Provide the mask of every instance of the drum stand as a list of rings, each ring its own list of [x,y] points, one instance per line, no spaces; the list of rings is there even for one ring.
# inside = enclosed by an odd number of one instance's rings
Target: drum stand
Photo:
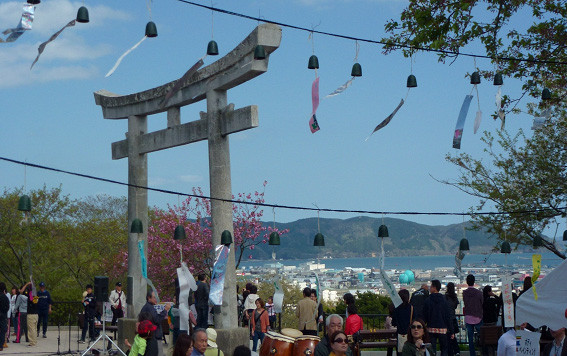
[[[106,308],[103,303],[103,309],[102,326],[103,324],[102,332],[96,340],[83,352],[81,356],[85,356],[97,343],[98,341],[102,339],[103,341],[103,351],[98,354],[107,355],[109,355],[109,350],[105,347],[105,343],[104,341],[106,340],[114,345],[117,349],[122,355],[127,356],[118,346],[106,333],[105,325],[106,323],[105,314],[106,316]]]

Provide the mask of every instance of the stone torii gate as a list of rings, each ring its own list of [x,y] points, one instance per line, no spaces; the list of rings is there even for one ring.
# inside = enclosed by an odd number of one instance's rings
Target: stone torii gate
[[[112,143],[112,159],[128,158],[128,184],[144,187],[148,184],[147,153],[208,139],[210,186],[210,196],[214,198],[232,199],[229,145],[229,134],[253,128],[258,126],[258,111],[255,105],[234,110],[234,104],[227,105],[227,90],[267,72],[269,55],[279,47],[281,40],[281,28],[273,24],[262,24],[255,29],[232,51],[212,64],[197,71],[191,75],[155,88],[137,93],[121,96],[102,89],[94,93],[96,105],[101,105],[104,119],[128,119],[128,131],[125,140]],[[128,227],[136,217],[141,220],[144,229],[142,234],[129,233],[128,244],[128,318],[135,317],[145,302],[147,286],[141,274],[141,263],[137,244],[139,240],[147,240],[148,214],[148,203],[147,190],[129,186],[128,191]],[[215,328],[220,329],[231,329],[238,326],[234,248],[230,250],[225,280],[223,304],[220,309],[215,311]],[[220,245],[221,231],[228,230],[233,234],[232,203],[212,199],[212,246]],[[200,112],[200,120],[180,124],[180,108],[207,98],[207,113]],[[167,111],[167,128],[153,132],[147,132],[147,116]],[[257,45],[263,45],[267,59],[254,60],[254,51]]]

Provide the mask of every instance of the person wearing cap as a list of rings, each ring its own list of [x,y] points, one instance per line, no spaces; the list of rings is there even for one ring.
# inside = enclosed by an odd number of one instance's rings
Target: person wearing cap
[[[204,353],[205,356],[224,356],[223,352],[219,349],[218,350],[218,345],[216,344],[217,334],[216,330],[212,328],[208,328],[206,329],[207,341],[207,345],[208,345],[205,352]]]
[[[43,328],[43,338],[47,338],[46,334],[48,323],[48,318],[51,313],[52,301],[49,291],[46,290],[46,286],[44,282],[40,282],[39,286],[40,290],[37,292],[38,300],[37,304],[38,312],[37,335],[39,338],[40,329],[41,325]]]
[[[149,339],[153,338],[153,333],[157,328],[151,321],[147,320],[142,320],[138,325],[137,333],[135,337],[128,356],[144,356],[146,353],[147,344]]]
[[[125,307],[126,303],[126,298],[124,293],[122,290],[122,285],[120,281],[115,284],[115,290],[112,291],[109,297],[109,301],[111,304],[111,308],[113,315],[111,325],[117,325],[117,319],[124,317],[124,312],[123,308]]]
[[[84,306],[84,325],[82,331],[81,338],[78,343],[84,343],[86,336],[88,330],[89,336],[92,342],[94,339],[95,327],[94,323],[96,312],[96,298],[93,292],[93,286],[89,283],[86,287],[86,295],[84,294],[82,302]]]

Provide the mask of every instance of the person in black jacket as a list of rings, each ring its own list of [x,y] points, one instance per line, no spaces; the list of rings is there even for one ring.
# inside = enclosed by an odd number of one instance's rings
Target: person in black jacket
[[[408,331],[410,324],[416,318],[413,318],[413,307],[409,301],[410,296],[408,290],[403,289],[398,292],[398,294],[402,300],[402,304],[395,308],[392,314],[392,325],[397,327],[397,338],[398,340],[397,353],[401,354],[404,343],[407,341]]]
[[[423,284],[420,289],[414,292],[411,297],[410,303],[413,307],[413,319],[423,319],[423,307],[426,299],[429,295],[429,290],[427,284]]]
[[[431,280],[430,295],[425,301],[423,311],[425,321],[428,329],[433,350],[436,350],[437,340],[440,344],[441,356],[448,356],[448,338],[454,338],[452,327],[451,329],[452,324],[449,317],[449,309],[445,297],[439,293],[441,288],[441,284],[439,280]]]
[[[93,292],[93,286],[89,284],[86,287],[86,294],[82,301],[85,309],[84,316],[84,324],[81,338],[80,343],[84,343],[87,331],[88,330],[91,341],[94,341],[94,324],[96,313],[96,298]]]
[[[7,314],[10,308],[10,301],[6,295],[6,286],[4,282],[0,282],[0,351],[2,351],[5,344],[5,338],[7,331]]]
[[[490,285],[488,285],[483,288],[483,324],[488,326],[492,325],[496,325],[502,304],[501,299],[493,293]]]
[[[171,307],[170,303],[165,304],[165,308],[159,314],[154,307],[157,303],[157,299],[154,292],[151,289],[146,296],[146,304],[142,308],[140,314],[147,313],[151,315],[151,319],[149,319],[157,328],[154,333],[154,337],[157,341],[158,351],[158,356],[163,356],[163,343],[160,341],[163,337],[163,333],[161,325],[163,320],[167,317],[168,312]]]
[[[199,274],[198,277],[197,289],[195,292],[195,305],[197,312],[197,323],[196,328],[200,328],[205,329],[208,327],[209,299],[209,286],[204,279],[206,279],[205,274]]]

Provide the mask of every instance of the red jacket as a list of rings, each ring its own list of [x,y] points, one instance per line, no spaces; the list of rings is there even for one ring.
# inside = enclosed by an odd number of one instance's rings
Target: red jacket
[[[269,325],[269,319],[268,312],[269,311],[265,310],[259,315],[257,310],[256,308],[253,312],[251,320],[252,322],[252,332],[256,331],[255,330],[256,324],[256,318],[258,318],[260,322],[261,326],[261,332],[266,333]]]
[[[346,321],[345,328],[345,334],[348,335],[352,335],[363,328],[363,321],[361,317],[357,314],[352,314],[354,315],[349,315]]]

